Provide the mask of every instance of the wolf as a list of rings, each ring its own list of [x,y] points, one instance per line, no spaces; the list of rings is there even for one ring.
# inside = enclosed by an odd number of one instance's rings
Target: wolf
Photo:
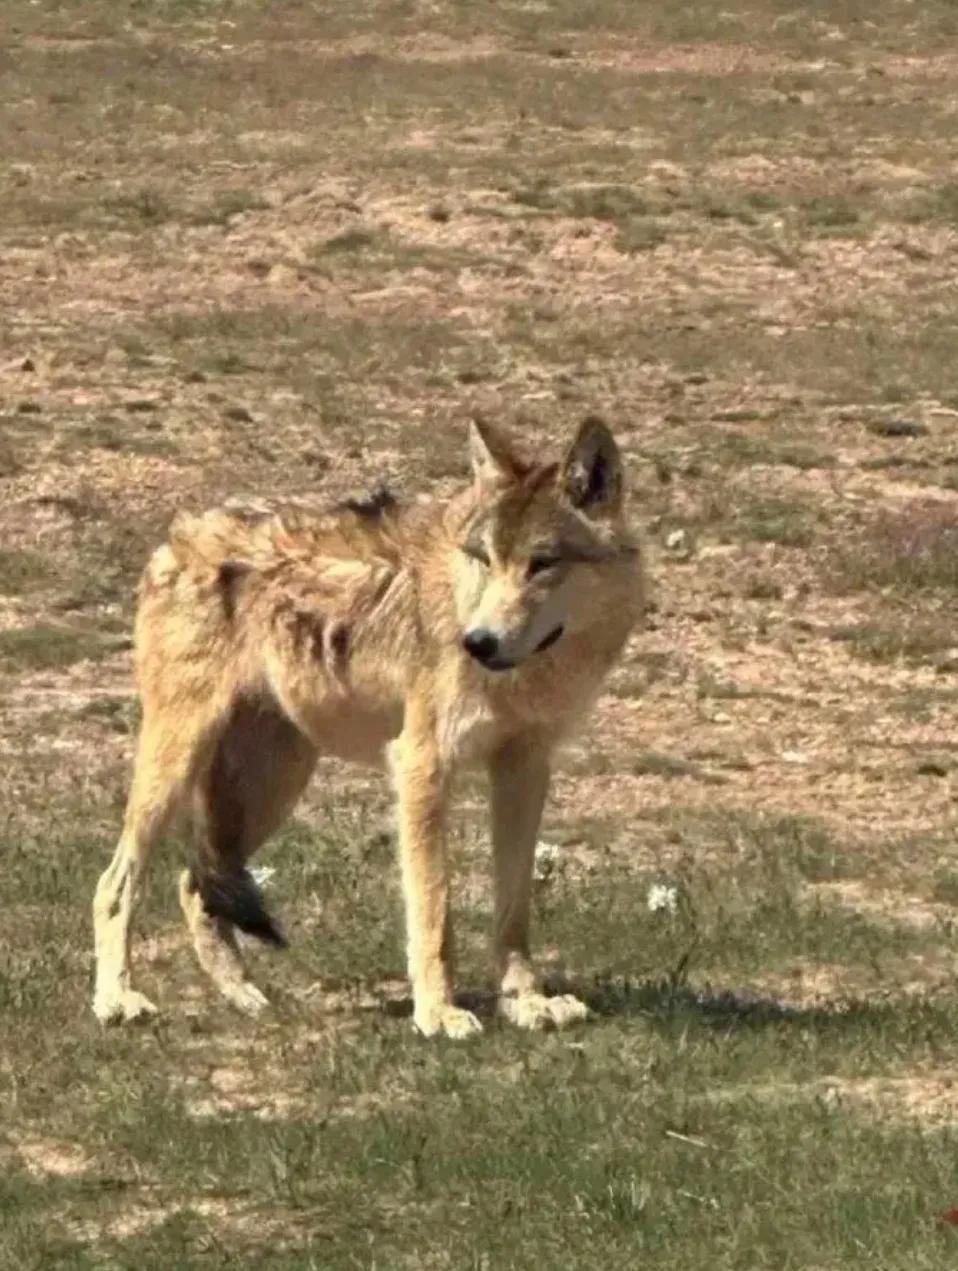
[[[500,430],[479,420],[470,426],[471,480],[450,498],[399,505],[388,493],[321,511],[306,503],[234,505],[174,520],[167,542],[152,554],[140,583],[133,649],[143,716],[121,838],[94,894],[95,1014],[104,1023],[151,1015],[156,1007],[131,984],[131,921],[148,856],[175,818],[191,818],[195,843],[193,862],[179,877],[179,898],[200,965],[231,1004],[253,1014],[268,1003],[245,969],[236,931],[284,943],[246,864],[290,813],[321,754],[388,766],[394,782],[414,1024],[423,1035],[462,1038],[481,1030],[479,1019],[453,1001],[453,946],[446,841],[451,779],[459,764],[483,764],[489,773],[494,894],[493,953],[500,1014],[525,1028],[561,1027],[588,1015],[586,1006],[572,995],[546,996],[530,959],[530,906],[535,846],[555,749],[581,720],[645,608],[645,575],[639,541],[628,525],[621,453],[606,424],[590,415],[557,463],[524,459]]]

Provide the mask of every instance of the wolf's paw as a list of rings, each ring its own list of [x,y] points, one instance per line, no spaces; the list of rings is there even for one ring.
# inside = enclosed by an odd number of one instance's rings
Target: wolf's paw
[[[112,992],[96,994],[93,1006],[94,1015],[104,1024],[121,1023],[147,1019],[157,1013],[157,1008],[145,995],[130,989],[121,989]]]
[[[547,1030],[563,1028],[589,1018],[589,1008],[572,994],[549,997],[535,992],[518,995],[501,997],[499,1003],[500,1014],[510,1023],[521,1028],[535,1030]]]
[[[441,1035],[458,1040],[478,1034],[482,1031],[482,1025],[476,1016],[470,1011],[447,1004],[440,1004],[416,1010],[414,1017],[415,1028],[424,1036],[429,1037]]]
[[[235,1008],[250,1016],[257,1016],[269,1007],[269,1000],[257,986],[250,981],[243,981],[222,989],[225,997]]]

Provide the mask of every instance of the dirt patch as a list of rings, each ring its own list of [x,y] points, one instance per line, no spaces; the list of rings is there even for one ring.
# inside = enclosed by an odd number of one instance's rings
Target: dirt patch
[[[227,1064],[214,1068],[205,1079],[190,1079],[184,1083],[185,1103],[189,1115],[201,1120],[249,1112],[263,1121],[292,1122],[306,1115],[315,1116],[320,1109],[324,1118],[364,1119],[387,1107],[394,1109],[402,1100],[399,1095],[364,1093],[353,1098],[327,1097],[312,1085],[299,1088],[291,1081],[282,1089],[277,1088],[276,1075],[244,1065]],[[328,1031],[321,1040],[328,1045]]]
[[[853,1080],[830,1079],[823,1084],[827,1098],[860,1106],[876,1116],[917,1120],[930,1126],[953,1123],[958,1112],[958,1082],[952,1072],[937,1072]]]
[[[260,1236],[273,1230],[273,1225],[256,1206],[246,1202],[200,1197],[186,1204],[166,1205],[150,1200],[148,1196],[149,1189],[142,1189],[146,1194],[143,1199],[120,1206],[118,1211],[109,1217],[68,1221],[65,1226],[70,1235],[84,1243],[94,1245],[105,1240],[126,1240],[148,1233],[176,1215],[189,1216],[193,1215],[210,1220],[221,1228],[225,1227],[235,1234]]]
[[[86,1173],[94,1163],[86,1151],[78,1145],[41,1137],[20,1139],[15,1144],[16,1151],[28,1172],[36,1177],[70,1178]]]
[[[953,1122],[958,1111],[958,1082],[952,1073],[937,1071],[905,1075],[855,1079],[829,1077],[804,1083],[784,1082],[771,1084],[753,1083],[725,1088],[709,1093],[708,1102],[766,1101],[775,1104],[797,1102],[821,1101],[832,1108],[847,1108],[886,1120],[917,1121],[931,1129]]]
[[[744,44],[726,43],[699,43],[692,45],[670,45],[644,48],[629,44],[618,45],[611,42],[600,47],[593,47],[576,54],[577,59],[587,64],[641,74],[672,74],[720,77],[743,75],[768,75],[790,71],[822,71],[837,64],[819,60],[811,61],[792,60],[775,53]]]
[[[919,930],[943,929],[954,919],[954,906],[930,901],[922,897],[904,894],[897,890],[880,890],[861,881],[846,881],[815,884],[811,891],[829,901],[837,902],[853,911]]]

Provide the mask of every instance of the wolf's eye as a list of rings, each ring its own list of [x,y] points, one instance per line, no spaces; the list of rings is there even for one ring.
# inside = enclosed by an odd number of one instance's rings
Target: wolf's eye
[[[546,555],[541,555],[532,557],[528,569],[529,577],[543,572],[552,568],[559,563],[558,557]]]
[[[468,544],[463,547],[464,554],[488,568],[490,565],[490,559],[488,553],[481,545],[475,544]]]

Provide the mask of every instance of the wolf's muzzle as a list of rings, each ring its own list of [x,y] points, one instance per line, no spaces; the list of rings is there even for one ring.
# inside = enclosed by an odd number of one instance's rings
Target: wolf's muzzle
[[[502,656],[499,638],[483,627],[467,633],[463,639],[463,646],[468,653],[486,669],[494,671],[502,671],[512,669],[517,665],[514,660]],[[564,627],[560,624],[541,641],[533,652],[538,653],[552,646],[562,635]]]

